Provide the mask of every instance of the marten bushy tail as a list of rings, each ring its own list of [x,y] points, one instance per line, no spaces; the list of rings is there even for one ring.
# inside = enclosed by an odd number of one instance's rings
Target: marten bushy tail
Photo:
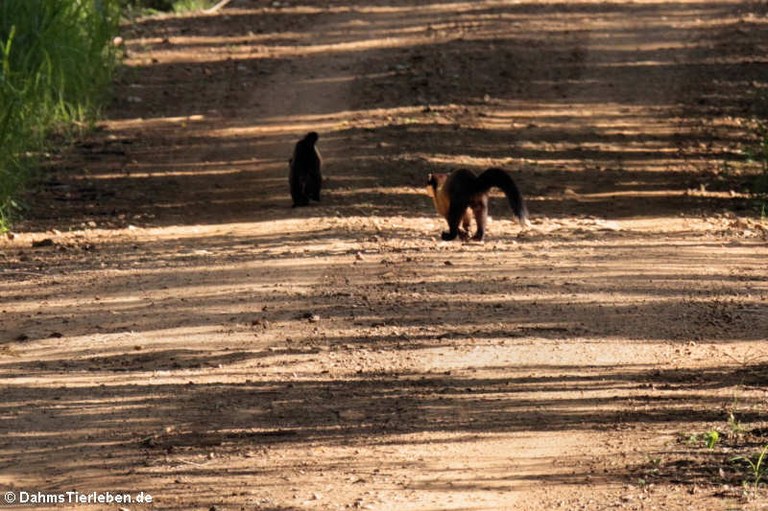
[[[528,212],[521,193],[513,179],[507,172],[499,168],[489,168],[477,176],[476,187],[476,193],[486,193],[493,187],[498,187],[505,193],[511,208],[521,225],[528,225]]]

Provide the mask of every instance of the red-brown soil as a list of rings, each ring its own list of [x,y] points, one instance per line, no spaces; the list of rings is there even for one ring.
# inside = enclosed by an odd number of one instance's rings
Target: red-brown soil
[[[751,120],[764,115],[768,26],[765,3],[736,2],[328,1],[235,1],[217,13],[140,18],[124,27],[127,56],[107,118],[89,138],[50,159],[45,182],[28,200],[32,208],[13,236],[0,242],[0,487],[5,491],[148,492],[154,504],[57,506],[29,505],[23,509],[298,510],[766,509],[764,486],[754,493],[746,463],[733,458],[753,455],[768,442],[768,228],[748,190],[760,167],[744,158],[755,137]],[[439,241],[444,228],[422,186],[429,172],[493,166],[508,168],[527,197],[533,227],[522,232],[501,197],[492,198],[492,221],[484,245]],[[308,130],[318,130],[328,183],[319,206],[291,209],[286,165],[294,142]],[[721,435],[713,449],[703,444],[713,429]]]

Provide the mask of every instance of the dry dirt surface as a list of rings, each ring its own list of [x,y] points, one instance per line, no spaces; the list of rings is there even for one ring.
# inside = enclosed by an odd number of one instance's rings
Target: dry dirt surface
[[[71,149],[51,156],[43,186],[29,198],[29,216],[0,245],[0,489],[5,493],[151,494],[152,503],[27,503],[22,509],[218,511],[243,510],[767,510],[766,495],[744,460],[768,444],[768,229],[746,189],[760,168],[745,159],[768,82],[768,8],[764,2],[345,0],[234,1],[216,13],[139,18],[124,26],[127,56],[106,122]],[[422,189],[428,172],[491,166],[508,168],[527,198],[533,226],[521,231],[501,197],[491,199],[492,221],[484,244],[439,241],[444,225]],[[295,140],[311,129],[319,132],[327,180],[321,204],[291,209],[286,165]]]

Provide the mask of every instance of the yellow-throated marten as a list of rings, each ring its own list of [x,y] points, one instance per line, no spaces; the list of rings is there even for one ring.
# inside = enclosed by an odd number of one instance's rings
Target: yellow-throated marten
[[[438,213],[445,217],[448,223],[449,230],[442,233],[442,239],[446,241],[454,240],[457,236],[468,239],[471,220],[474,214],[477,228],[472,240],[483,241],[487,221],[489,192],[492,187],[498,187],[504,192],[515,215],[523,226],[528,226],[527,210],[521,193],[511,176],[504,170],[497,168],[490,168],[478,175],[469,170],[461,169],[448,174],[432,174],[428,175],[427,192],[432,198]]]
[[[308,205],[310,199],[320,202],[320,192],[322,184],[321,163],[321,157],[315,145],[320,137],[315,131],[308,133],[296,143],[292,157],[289,161],[289,179],[290,191],[293,202],[293,207]]]

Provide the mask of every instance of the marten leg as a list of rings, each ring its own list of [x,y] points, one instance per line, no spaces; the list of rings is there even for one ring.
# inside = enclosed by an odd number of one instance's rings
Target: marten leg
[[[460,201],[454,201],[450,206],[447,217],[448,227],[449,225],[449,231],[443,232],[441,236],[444,241],[450,241],[455,239],[459,234],[459,226],[465,215],[467,208],[467,204]]]
[[[487,196],[481,196],[472,206],[472,210],[474,214],[477,226],[476,234],[471,239],[475,241],[483,241],[487,221],[488,205],[488,200]]]
[[[304,206],[308,205],[309,200],[305,192],[305,179],[297,175],[296,169],[292,169],[289,181],[290,181],[290,190],[293,201],[293,207]]]
[[[320,193],[322,180],[321,176],[319,172],[313,172],[307,177],[307,181],[305,189],[306,191],[306,195],[311,199],[315,201],[320,201]]]
[[[472,214],[470,209],[466,209],[461,221],[461,226],[459,229],[459,238],[463,241],[467,241],[470,236],[470,230],[471,224]]]

